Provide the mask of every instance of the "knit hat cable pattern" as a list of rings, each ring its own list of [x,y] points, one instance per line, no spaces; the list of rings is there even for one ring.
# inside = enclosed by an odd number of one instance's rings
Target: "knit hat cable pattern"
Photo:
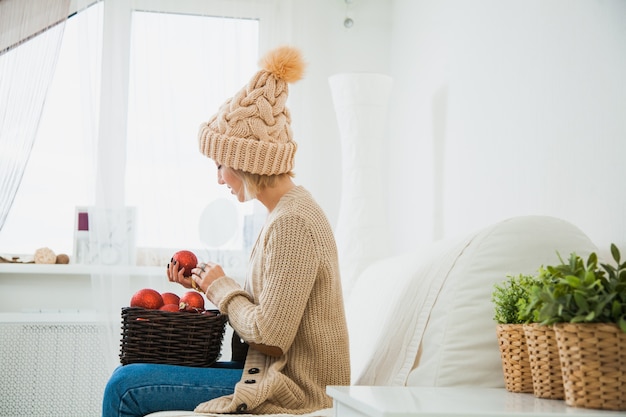
[[[256,174],[273,175],[289,172],[293,169],[294,159],[297,146],[292,137],[290,112],[286,106],[288,95],[288,83],[296,82],[302,78],[305,66],[300,51],[292,47],[286,46],[271,50],[261,61],[261,68],[243,89],[222,105],[217,113],[208,122],[201,125],[199,135],[200,152],[220,164],[236,169]]]

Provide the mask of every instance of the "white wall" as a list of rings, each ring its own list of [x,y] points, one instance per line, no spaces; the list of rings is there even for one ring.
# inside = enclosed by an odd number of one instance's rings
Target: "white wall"
[[[439,0],[393,0],[391,73],[396,83],[390,116],[389,193],[390,220],[399,247],[466,232],[514,215],[539,214],[559,217],[578,225],[604,252],[612,241],[626,250],[626,2],[619,0],[578,0],[526,1],[477,0],[469,1]]]
[[[622,0],[353,0],[349,9],[355,24],[351,30],[342,27],[347,7],[343,0],[284,0],[280,3],[289,25],[285,39],[303,49],[310,66],[305,80],[293,86],[290,99],[295,134],[300,146],[296,162],[297,180],[310,187],[335,224],[339,207],[341,162],[339,138],[327,77],[337,72],[382,72],[393,76],[394,83],[388,120],[389,126],[383,176],[388,186],[389,222],[396,251],[444,237],[459,235],[515,215],[538,214],[560,217],[577,225],[605,252],[612,241],[626,250],[626,77],[626,3]]]

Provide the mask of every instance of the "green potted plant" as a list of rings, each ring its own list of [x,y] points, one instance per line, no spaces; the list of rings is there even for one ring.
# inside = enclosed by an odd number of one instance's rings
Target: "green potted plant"
[[[539,275],[543,284],[534,296],[538,321],[545,325],[554,325],[563,377],[566,404],[579,407],[626,411],[626,398],[623,394],[626,389],[626,318],[626,262],[621,263],[620,250],[612,243],[610,249],[615,265],[600,263],[596,253],[591,253],[586,260],[573,252],[566,263],[559,255],[560,264],[542,268]]]
[[[620,264],[620,253],[617,247],[612,243],[611,253],[617,265],[603,264],[598,264],[598,258],[595,252],[590,254],[586,261],[575,253],[571,253],[567,263],[559,256],[560,264],[540,269],[539,276],[545,284],[536,298],[537,314],[538,320],[544,324],[550,324],[563,322],[576,323],[612,323],[617,325],[622,331],[626,333],[626,262]]]
[[[505,281],[495,284],[492,294],[492,301],[494,305],[494,320],[499,324],[523,324],[531,321],[534,314],[529,307],[531,292],[539,283],[538,279],[531,275],[520,274],[516,276],[507,275]]]
[[[533,392],[533,386],[530,366],[523,325],[524,321],[521,313],[529,301],[529,291],[535,279],[531,276],[521,274],[517,276],[507,275],[506,280],[495,284],[492,294],[492,301],[494,305],[494,320],[496,324],[496,331],[502,362],[506,389],[511,392]]]

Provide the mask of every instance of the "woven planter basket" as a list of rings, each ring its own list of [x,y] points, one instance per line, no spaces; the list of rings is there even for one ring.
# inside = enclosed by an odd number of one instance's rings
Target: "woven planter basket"
[[[533,387],[532,377],[525,337],[523,326],[522,324],[497,324],[496,331],[500,350],[506,389],[511,392],[526,393],[533,393]]]
[[[166,364],[197,367],[209,367],[215,363],[220,356],[227,317],[216,310],[211,310],[204,314],[188,312],[172,312],[131,307],[122,308],[122,332],[120,361],[123,366],[132,363],[145,363]]]
[[[564,389],[558,347],[554,330],[552,326],[541,325],[534,323],[523,325],[531,370],[533,385],[533,392],[536,397],[550,399],[564,399]]]
[[[617,325],[601,323],[558,323],[554,326],[559,352],[564,384],[565,401],[568,406],[621,411],[626,410],[626,333],[622,332]]]

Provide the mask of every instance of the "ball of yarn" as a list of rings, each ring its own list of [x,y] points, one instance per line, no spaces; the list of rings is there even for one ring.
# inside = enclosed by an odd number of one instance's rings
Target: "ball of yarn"
[[[34,258],[34,262],[37,264],[55,264],[57,258],[55,253],[50,248],[44,247],[45,248],[40,248],[35,251]]]
[[[56,256],[56,264],[69,264],[70,259],[68,255],[66,254],[60,254]]]

